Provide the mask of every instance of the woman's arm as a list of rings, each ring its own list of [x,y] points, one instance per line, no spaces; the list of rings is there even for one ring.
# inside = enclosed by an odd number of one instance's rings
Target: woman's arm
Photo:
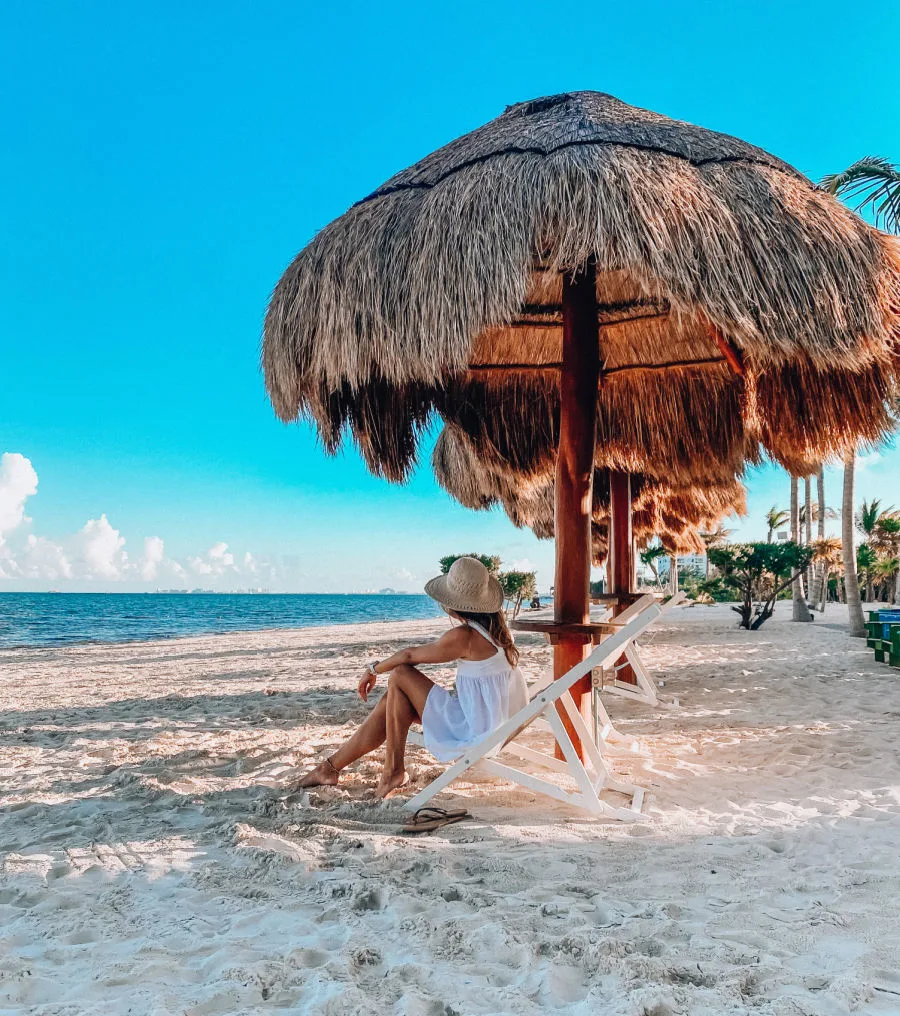
[[[377,674],[386,674],[401,665],[413,665],[450,662],[455,661],[466,648],[470,632],[465,626],[458,626],[447,632],[435,642],[401,650],[385,660],[378,663],[374,668]]]
[[[402,650],[373,666],[374,675],[368,668],[358,686],[360,697],[365,701],[376,683],[376,675],[387,674],[399,666],[451,662],[460,658],[467,646],[470,630],[464,626],[459,626],[450,630],[435,642]]]

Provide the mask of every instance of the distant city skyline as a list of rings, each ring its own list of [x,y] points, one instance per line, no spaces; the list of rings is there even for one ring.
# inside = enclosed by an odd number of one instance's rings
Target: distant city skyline
[[[848,26],[845,10],[826,0],[815,9],[764,1],[750,6],[647,3],[636,9],[588,4],[555,20],[532,2],[422,7],[413,18],[389,17],[376,5],[281,5],[277,19],[251,15],[245,5],[223,0],[212,16],[198,5],[76,5],[50,0],[6,7],[0,37],[0,76],[7,95],[0,196],[6,242],[0,250],[0,329],[4,378],[0,428],[0,591],[266,587],[275,591],[338,592],[386,587],[417,593],[449,552],[497,553],[506,566],[536,571],[542,592],[553,584],[553,546],[513,527],[501,512],[471,513],[450,500],[431,476],[427,445],[410,484],[399,488],[370,475],[352,444],[329,459],[306,424],[283,426],[267,402],[259,370],[259,332],[268,295],[284,267],[318,230],[401,168],[500,113],[511,102],[583,87],[606,91],[637,105],[745,138],[787,160],[815,180],[871,153],[899,160],[894,72],[881,43],[900,18],[896,6],[875,1],[866,11],[886,32]],[[768,465],[748,473],[750,517],[726,523],[736,538],[763,538],[767,507],[788,502],[788,478]],[[900,458],[892,445],[861,457],[856,496],[900,505]],[[840,503],[840,469],[827,473],[827,500]]]

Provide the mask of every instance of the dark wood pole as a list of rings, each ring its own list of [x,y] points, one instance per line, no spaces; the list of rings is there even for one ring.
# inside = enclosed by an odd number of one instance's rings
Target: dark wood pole
[[[598,387],[601,370],[595,264],[590,260],[576,275],[564,275],[562,301],[563,323],[562,364],[560,374],[560,431],[555,483],[555,554],[554,620],[558,623],[585,623],[589,621],[589,591],[591,556],[592,487],[596,436]],[[560,677],[584,658],[589,636],[560,634],[554,648],[554,677]],[[576,704],[590,725],[590,677],[585,677],[572,689]],[[563,719],[580,755],[581,746],[563,713]]]
[[[622,598],[611,609],[614,617],[629,606],[627,594],[631,594],[635,568],[634,544],[632,526],[631,474],[616,471],[610,471],[610,519],[607,573],[609,592]],[[618,680],[636,684],[635,674],[622,656],[616,663]]]
[[[634,574],[635,565],[632,526],[632,514],[630,474],[616,471],[610,471],[610,497],[611,513],[607,570],[610,593],[630,593]],[[620,605],[624,608],[628,603]]]

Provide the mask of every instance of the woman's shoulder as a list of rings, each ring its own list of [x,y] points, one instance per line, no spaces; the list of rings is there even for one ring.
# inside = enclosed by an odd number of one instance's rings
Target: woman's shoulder
[[[465,625],[459,625],[453,627],[443,634],[438,641],[442,645],[454,651],[463,652],[469,644],[471,633]]]
[[[477,659],[478,662],[491,657],[479,655],[490,650],[491,655],[498,651],[498,647],[489,634],[479,625],[474,622],[467,622],[462,628],[466,633],[467,649],[478,654]]]

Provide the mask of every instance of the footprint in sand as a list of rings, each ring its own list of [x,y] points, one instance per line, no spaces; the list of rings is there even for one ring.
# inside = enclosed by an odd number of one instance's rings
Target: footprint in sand
[[[62,937],[61,940],[65,945],[85,945],[95,943],[100,937],[95,929],[88,927],[82,927],[67,935]]]
[[[361,892],[355,895],[351,905],[353,910],[359,913],[368,911],[381,910],[385,906],[383,894],[379,889],[372,888]]]
[[[313,948],[304,948],[292,955],[290,960],[291,964],[299,968],[307,968],[312,969],[324,966],[329,961],[330,957],[328,953],[322,950]]]
[[[546,972],[541,993],[544,1002],[559,1007],[583,1001],[587,995],[588,988],[584,978],[584,972],[580,967],[564,965],[556,965]]]

